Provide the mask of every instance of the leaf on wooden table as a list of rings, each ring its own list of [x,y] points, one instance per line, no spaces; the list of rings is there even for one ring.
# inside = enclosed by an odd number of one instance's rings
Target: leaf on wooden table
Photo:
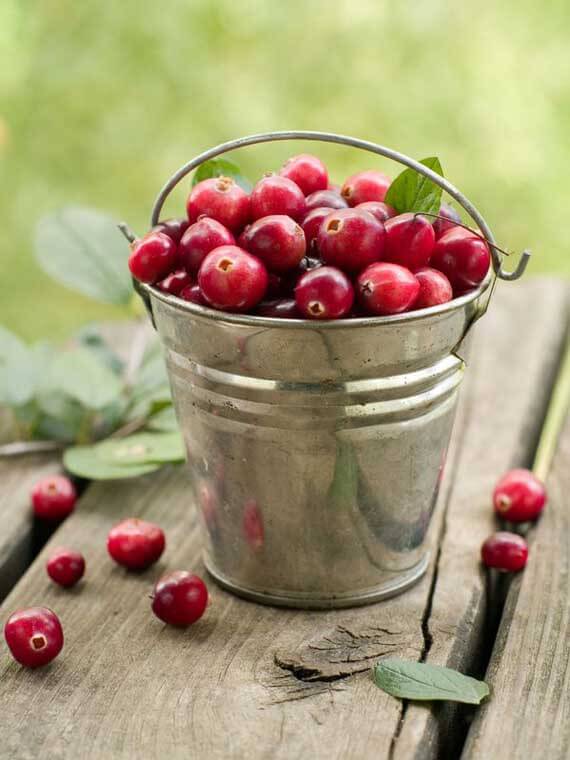
[[[15,335],[0,325],[0,404],[5,404],[11,406],[20,406],[30,402],[35,393],[38,379],[38,353],[27,346]]]
[[[185,456],[184,443],[179,432],[153,432],[135,434],[122,439],[108,439],[96,445],[99,459],[110,464],[128,466],[137,464],[179,462],[184,460]]]
[[[152,415],[149,419],[146,428],[154,431],[169,432],[177,431],[179,428],[174,409],[172,406],[168,406]]]
[[[77,446],[68,448],[64,453],[63,462],[66,469],[73,474],[91,480],[112,480],[136,477],[158,470],[162,465],[158,463],[150,463],[129,465],[109,463],[101,459],[96,450],[97,446]]]
[[[421,212],[433,214],[438,214],[441,204],[442,188],[423,175],[411,168],[407,168],[396,177],[391,184],[385,198],[385,202],[395,208],[399,213],[412,212]],[[443,172],[440,161],[437,157],[428,157],[419,162],[443,177]]]
[[[49,377],[49,389],[61,391],[90,409],[99,410],[117,400],[122,391],[122,383],[115,373],[99,360],[89,349],[80,348],[59,354],[53,361]]]

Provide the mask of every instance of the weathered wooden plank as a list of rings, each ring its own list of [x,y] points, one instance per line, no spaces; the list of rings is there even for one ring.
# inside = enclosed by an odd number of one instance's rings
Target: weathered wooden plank
[[[196,526],[183,471],[170,468],[132,483],[98,484],[90,489],[77,511],[58,532],[57,541],[85,551],[89,569],[83,586],[71,593],[52,587],[43,572],[44,551],[0,609],[1,621],[17,606],[44,603],[59,612],[66,631],[66,646],[61,657],[43,672],[24,672],[6,656],[0,662],[0,713],[4,722],[3,749],[7,756],[67,758],[80,753],[87,758],[215,758],[242,757],[386,758],[403,751],[412,719],[417,728],[410,758],[429,732],[437,737],[438,722],[429,711],[423,725],[398,702],[376,688],[367,671],[384,653],[418,659],[437,650],[441,638],[460,649],[464,646],[471,599],[460,587],[481,584],[476,565],[479,537],[465,530],[455,554],[445,547],[439,564],[436,590],[432,600],[434,564],[421,584],[398,598],[366,608],[333,612],[303,612],[265,608],[239,600],[209,584],[212,601],[206,616],[187,632],[163,627],[150,613],[148,595],[153,581],[166,567],[201,570]],[[530,437],[539,420],[555,356],[556,330],[549,314],[565,302],[565,290],[554,284],[527,285],[487,317],[474,354],[453,456],[448,463],[447,484],[453,484],[452,508],[476,511],[488,492],[488,482],[478,483],[483,466],[491,470],[504,455],[510,461],[518,458],[520,437]],[[127,575],[109,561],[105,551],[105,535],[114,520],[134,513],[160,522],[168,533],[168,548],[161,566],[140,575]],[[476,413],[495,409],[494,388],[509,376],[509,391],[501,401],[501,425]],[[448,575],[446,598],[454,586],[460,598],[449,608],[449,622],[443,621],[437,586]],[[512,340],[526,327],[528,336],[509,357],[506,371],[505,334]],[[437,514],[433,540],[437,541],[446,502],[445,495]],[[436,756],[437,742],[429,740],[424,756]],[[531,317],[523,307],[531,296],[536,306]],[[521,316],[506,316],[508,309],[521,311]],[[464,566],[464,554],[475,558]]]

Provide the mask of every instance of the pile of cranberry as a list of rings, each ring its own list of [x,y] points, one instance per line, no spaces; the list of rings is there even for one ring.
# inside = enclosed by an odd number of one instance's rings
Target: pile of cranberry
[[[378,171],[362,171],[348,178],[341,188],[330,184],[326,166],[315,156],[304,154],[290,158],[277,174],[264,175],[249,194],[230,177],[215,177],[198,182],[192,189],[187,200],[187,219],[164,221],[133,245],[129,266],[134,277],[179,298],[216,309],[268,317],[306,319],[333,319],[371,315],[392,315],[442,304],[479,286],[488,272],[491,257],[486,242],[476,233],[462,226],[458,213],[444,203],[433,221],[418,213],[398,213],[384,201],[392,180]]]

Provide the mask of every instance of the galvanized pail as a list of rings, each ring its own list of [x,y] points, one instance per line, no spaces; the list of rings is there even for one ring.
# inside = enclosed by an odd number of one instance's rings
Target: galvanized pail
[[[138,286],[163,343],[177,416],[186,442],[191,489],[188,500],[198,506],[202,517],[205,567],[221,585],[242,596],[265,603],[308,608],[329,608],[369,603],[403,591],[421,577],[427,566],[426,538],[446,456],[464,365],[456,350],[487,305],[493,280],[491,273],[479,289],[441,306],[399,316],[319,322],[226,314],[179,300],[149,286]],[[412,167],[443,187],[473,218],[491,245],[495,275],[512,280],[523,270],[527,255],[515,273],[504,273],[490,230],[473,206],[450,183],[406,156],[373,144],[328,133],[288,132],[257,135],[221,145],[199,156],[176,173],[160,193],[150,222],[156,225],[165,197],[180,180],[203,161],[235,148],[276,139],[308,139],[342,143],[388,157]]]

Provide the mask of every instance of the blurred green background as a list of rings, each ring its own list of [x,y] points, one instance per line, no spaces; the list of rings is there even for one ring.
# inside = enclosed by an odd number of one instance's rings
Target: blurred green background
[[[416,157],[439,155],[447,176],[471,198],[488,219],[501,245],[519,251],[528,245],[535,252],[530,273],[548,271],[569,274],[570,228],[566,220],[570,147],[570,7],[567,0],[539,4],[534,0],[512,0],[457,3],[429,0],[400,3],[365,0],[289,0],[285,3],[253,0],[171,0],[167,4],[126,0],[111,2],[64,0],[2,0],[0,7],[0,135],[2,233],[0,237],[1,322],[24,337],[64,336],[89,319],[125,315],[125,311],[101,306],[54,284],[39,269],[33,259],[34,226],[41,215],[65,204],[83,204],[106,210],[144,232],[154,196],[170,173],[196,153],[223,140],[262,130],[301,128],[337,131],[381,142]],[[252,179],[307,145],[281,144],[244,150],[237,159]],[[375,158],[328,146],[315,151],[329,163],[335,181],[356,169],[376,166],[395,171]],[[188,182],[169,206],[170,215],[182,213]]]

